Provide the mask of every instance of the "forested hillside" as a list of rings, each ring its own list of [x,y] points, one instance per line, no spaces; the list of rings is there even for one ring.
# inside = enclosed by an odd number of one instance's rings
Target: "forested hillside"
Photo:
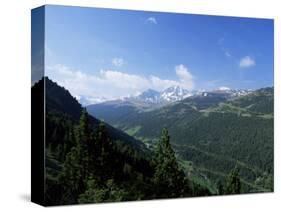
[[[239,169],[242,181],[241,187],[243,192],[272,191],[273,185],[273,88],[262,88],[244,96],[232,98],[228,98],[227,94],[221,93],[210,93],[210,95],[199,95],[190,97],[185,99],[151,111],[141,111],[131,106],[126,110],[120,106],[108,105],[102,104],[89,106],[87,110],[92,114],[116,127],[141,140],[145,143],[152,149],[160,134],[159,129],[166,127],[169,131],[171,138],[171,142],[178,156],[178,158],[185,167],[185,171],[197,180],[200,178],[207,179],[205,182],[209,181],[208,186],[214,190],[219,190],[219,184],[225,181],[226,177],[231,170],[235,167]],[[118,116],[120,110],[123,111],[121,116]]]
[[[53,205],[83,203],[122,201],[163,198],[200,196],[218,194],[218,192],[213,192],[206,186],[188,177],[170,144],[170,137],[167,129],[158,129],[162,131],[155,145],[155,149],[151,150],[147,149],[143,143],[99,120],[89,115],[71,95],[67,90],[53,82],[47,78],[44,78],[32,87],[32,97],[46,85],[46,174],[45,205]],[[236,190],[227,190],[228,183],[224,185],[224,193],[240,193],[240,186],[235,186]],[[234,177],[230,177],[229,182],[233,181]],[[236,176],[239,182],[240,178]]]

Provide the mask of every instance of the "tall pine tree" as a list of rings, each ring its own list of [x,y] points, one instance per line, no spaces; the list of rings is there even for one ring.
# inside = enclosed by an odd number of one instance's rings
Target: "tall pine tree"
[[[82,112],[77,128],[75,130],[75,139],[76,141],[74,146],[71,150],[67,155],[64,164],[62,173],[60,177],[60,180],[64,186],[65,193],[68,199],[77,201],[78,196],[85,188],[89,177],[91,172],[90,168],[92,151],[93,138],[88,119],[88,115],[85,109]]]
[[[226,186],[224,190],[225,194],[240,194],[241,192],[241,183],[239,175],[239,171],[237,167],[235,167],[229,174],[226,181]]]
[[[76,130],[76,135],[77,147],[80,154],[81,174],[82,179],[86,182],[89,176],[90,156],[91,148],[90,148],[92,140],[92,130],[90,129],[89,122],[89,118],[87,113],[85,109],[83,109],[80,119],[79,124]]]
[[[59,181],[63,188],[62,202],[71,204],[76,203],[77,199],[79,195],[83,190],[84,184],[83,186],[83,181],[81,177],[81,166],[79,162],[81,157],[77,147],[73,147],[69,153],[67,154],[66,159],[63,166],[63,170],[59,178]]]
[[[162,136],[157,145],[155,156],[155,161],[156,165],[155,169],[154,180],[156,195],[158,198],[173,197],[178,197],[183,195],[184,191],[184,175],[183,171],[179,167],[175,154],[170,144],[170,139],[168,131],[165,127],[162,132]]]
[[[99,176],[100,180],[104,181],[112,177],[112,172],[114,161],[116,158],[114,160],[113,145],[110,139],[106,130],[105,125],[104,123],[100,123],[95,133],[94,138],[94,153],[93,151],[94,156],[94,160],[93,165],[94,163],[94,168]]]

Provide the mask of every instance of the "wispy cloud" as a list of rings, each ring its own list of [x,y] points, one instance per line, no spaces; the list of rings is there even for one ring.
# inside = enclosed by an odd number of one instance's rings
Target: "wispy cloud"
[[[228,52],[230,51],[223,47],[221,48],[223,52],[226,57],[231,57],[232,56],[230,52]]]
[[[155,17],[150,17],[146,19],[146,22],[153,24],[158,24],[158,23]]]
[[[225,34],[224,36],[218,39],[217,43],[220,47],[225,56],[229,58],[230,57],[232,57],[231,52],[230,54],[229,48],[228,50],[225,46]]]
[[[96,74],[91,74],[84,72],[80,70],[73,69],[65,65],[57,64],[58,65],[48,66],[47,68],[46,75],[51,79],[57,82],[61,85],[65,87],[70,91],[72,95],[77,97],[86,96],[91,98],[89,99],[96,99],[97,97],[107,99],[114,99],[126,96],[130,96],[135,95],[146,90],[150,88],[160,91],[172,86],[177,85],[187,89],[192,89],[194,86],[193,78],[194,78],[184,65],[179,65],[175,67],[175,73],[178,78],[178,80],[163,79],[157,76],[153,75],[146,77],[141,75],[131,74],[114,70],[102,70]]]
[[[242,58],[241,58],[239,62],[239,67],[242,68],[248,68],[256,65],[256,61],[252,58],[250,56],[246,56]]]
[[[112,64],[117,67],[120,67],[124,65],[125,63],[124,59],[123,58],[119,58],[117,57],[112,59]]]

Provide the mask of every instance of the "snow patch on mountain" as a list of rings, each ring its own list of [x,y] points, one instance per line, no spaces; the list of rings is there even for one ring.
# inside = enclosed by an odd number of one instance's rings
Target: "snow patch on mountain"
[[[210,91],[200,90],[188,90],[183,88],[179,86],[173,86],[166,89],[161,92],[151,89],[149,89],[135,96],[127,96],[113,99],[109,99],[104,97],[100,97],[78,96],[76,97],[79,102],[84,106],[92,104],[96,104],[109,101],[116,100],[123,102],[130,102],[136,104],[143,104],[147,106],[152,105],[163,105],[165,104],[183,100],[183,99],[195,96],[209,97],[212,96],[222,95],[227,98],[231,98],[243,96],[250,94],[253,91],[249,89],[233,89],[223,86],[215,90]]]
[[[191,96],[193,95],[193,93],[189,91],[178,86],[173,86],[166,89],[162,92],[161,92],[160,96],[163,101],[171,102],[178,101]]]

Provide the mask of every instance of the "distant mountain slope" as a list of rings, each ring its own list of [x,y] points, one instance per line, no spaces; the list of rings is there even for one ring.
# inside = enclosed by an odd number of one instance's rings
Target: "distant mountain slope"
[[[187,161],[191,161],[212,179],[218,179],[227,173],[238,161],[242,176],[248,184],[250,190],[262,190],[261,187],[255,188],[255,182],[265,174],[272,177],[273,168],[273,88],[264,88],[258,90],[240,94],[229,90],[226,92],[222,91],[204,92],[150,111],[139,110],[131,104],[126,107],[113,105],[94,105],[87,108],[89,112],[106,121],[114,126],[151,145],[156,141],[160,134],[160,130],[164,127],[168,128],[171,136],[171,140],[180,157]]]
[[[238,113],[244,116],[250,115],[272,115],[273,105],[273,88],[266,88],[251,92],[253,91],[239,95],[242,91],[234,91],[230,90],[224,91],[220,91],[204,92],[164,106],[156,108],[152,107],[151,110],[141,108],[141,106],[136,106],[136,104],[128,101],[114,101],[88,106],[87,109],[89,113],[123,130],[127,131],[131,128],[138,128],[138,130],[132,135],[137,136],[150,138],[157,137],[157,133],[155,134],[154,128],[169,127],[179,129],[186,128],[193,121],[201,116],[205,117],[211,112],[225,112]]]
[[[168,104],[182,100],[189,97],[203,96],[207,96],[216,94],[218,95],[222,95],[227,98],[230,98],[244,96],[252,92],[252,90],[246,89],[231,89],[224,87],[212,91],[192,90],[187,90],[179,86],[171,86],[162,91],[157,91],[152,89],[148,89],[136,96],[122,97],[118,99],[112,100],[106,100],[106,98],[102,97],[79,96],[79,102],[84,105],[88,107],[97,104],[103,105],[104,104],[108,105],[108,103],[113,104],[115,102],[119,104],[125,103],[124,104],[130,103],[135,106],[139,109],[151,109],[167,105]]]
[[[158,92],[151,89],[148,90],[135,97],[130,97],[118,100],[108,101],[96,104],[88,105],[87,109],[90,113],[99,118],[106,121],[111,124],[116,125],[123,122],[122,119],[127,119],[128,116],[134,116],[134,113],[148,112],[154,110],[160,109],[165,106],[169,107],[179,103],[178,107],[182,104],[189,105],[195,109],[195,110],[200,109],[199,110],[213,106],[217,104],[237,97],[244,96],[253,92],[249,90],[230,90],[200,91],[188,91],[178,86],[174,86],[169,88],[168,88],[162,92]]]
[[[138,95],[134,96],[124,97],[117,99],[113,101],[110,100],[106,101],[106,99],[102,98],[97,98],[93,99],[92,97],[92,101],[96,104],[110,103],[117,102],[122,102],[136,104],[136,106],[141,106],[142,108],[162,106],[166,104],[181,100],[187,97],[200,93],[199,91],[189,91],[178,86],[173,86],[161,91],[157,91],[152,89],[148,89],[144,91]],[[84,97],[80,97],[79,102],[80,102],[84,105],[89,106],[89,102],[91,102],[91,98],[90,97],[82,96]]]
[[[230,98],[232,93],[219,91],[215,92],[202,92],[179,101],[173,102],[169,104],[165,104],[160,107],[149,106],[143,107],[130,101],[112,101],[88,106],[87,109],[89,113],[99,118],[120,129],[128,132],[136,137],[153,139],[158,137],[160,133],[156,130],[167,126],[169,129],[184,130],[193,121],[201,115],[202,115],[200,111],[207,108],[216,106],[220,103],[225,102]]]
[[[231,104],[235,106],[247,108],[247,110],[251,112],[264,114],[265,113],[269,114],[273,114],[273,97],[274,89],[271,87],[267,87],[269,88],[262,88],[254,92],[249,95],[239,98],[236,99],[231,102]]]
[[[144,103],[157,104],[161,102],[160,93],[160,92],[150,89],[149,89],[145,91],[139,95],[135,97],[131,97],[126,99],[129,100],[138,100],[144,102]]]

